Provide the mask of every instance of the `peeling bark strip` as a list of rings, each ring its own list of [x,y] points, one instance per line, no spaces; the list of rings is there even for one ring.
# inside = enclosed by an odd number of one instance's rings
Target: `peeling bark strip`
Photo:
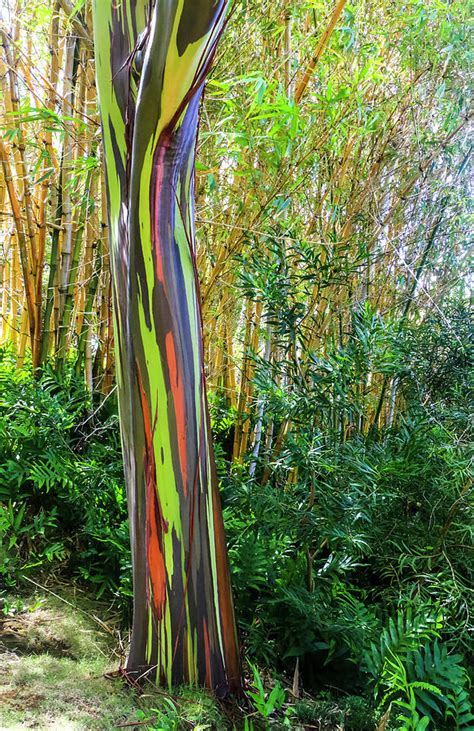
[[[94,18],[97,73],[106,163],[114,291],[117,370],[122,440],[128,496],[134,576],[134,621],[128,670],[155,673],[160,684],[196,683],[208,686],[222,696],[240,687],[240,671],[225,541],[217,487],[205,389],[200,304],[194,253],[194,163],[200,94],[222,30],[227,0],[122,0],[118,2],[94,1]]]

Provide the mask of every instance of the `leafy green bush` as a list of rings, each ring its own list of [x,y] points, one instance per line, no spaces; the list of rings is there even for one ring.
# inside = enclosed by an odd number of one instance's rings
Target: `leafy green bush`
[[[352,334],[347,343],[308,359],[304,378],[292,361],[265,363],[256,356],[255,403],[265,402],[263,429],[271,423],[275,435],[286,420],[292,425],[280,450],[269,453],[262,449],[253,478],[247,474],[252,455],[243,464],[231,465],[226,456],[233,427],[233,412],[225,413],[222,401],[212,403],[220,425],[218,455],[238,619],[248,655],[260,663],[292,675],[298,657],[303,688],[317,692],[331,684],[351,694],[357,692],[367,699],[384,692],[388,662],[398,657],[407,673],[411,657],[437,642],[465,673],[469,671],[469,626],[473,611],[469,580],[473,570],[472,556],[465,548],[472,544],[472,525],[468,515],[470,494],[468,437],[469,391],[466,312],[455,305],[447,314],[399,334],[366,309],[355,314]],[[364,406],[358,386],[365,376],[367,358],[378,364],[380,375],[395,376],[406,406],[389,428],[373,429],[364,423]],[[418,682],[442,689],[442,684],[425,672],[424,677],[407,674],[407,686],[393,698],[413,705],[413,719],[454,727],[470,714],[467,688],[458,700],[458,717],[435,694],[441,710],[435,720],[428,714]],[[436,379],[432,369],[432,351],[436,353]],[[254,424],[258,414],[251,410],[248,417]],[[451,372],[443,390],[443,372]],[[461,334],[453,345],[453,328]],[[351,430],[340,428],[350,422]]]
[[[64,566],[68,571],[92,584],[100,595],[106,590],[117,593],[126,606],[131,592],[129,542],[117,415],[112,401],[92,403],[82,382],[69,373],[61,378],[48,369],[35,380],[28,370],[17,370],[9,351],[0,352],[0,534],[1,540],[0,571],[9,583],[15,582],[21,573],[51,562]]]

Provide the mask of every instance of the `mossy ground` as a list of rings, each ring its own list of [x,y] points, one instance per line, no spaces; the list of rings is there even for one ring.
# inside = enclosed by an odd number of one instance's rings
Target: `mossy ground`
[[[121,678],[109,679],[106,674],[115,672],[121,663],[115,628],[105,620],[103,626],[93,618],[98,612],[96,603],[94,613],[75,608],[46,593],[23,600],[4,599],[4,616],[0,615],[0,731],[23,729],[66,731],[133,729],[136,721],[138,729],[178,729],[203,728],[224,729],[233,727],[212,698],[205,693],[188,690],[179,691],[171,697],[149,684],[140,695],[125,685]]]

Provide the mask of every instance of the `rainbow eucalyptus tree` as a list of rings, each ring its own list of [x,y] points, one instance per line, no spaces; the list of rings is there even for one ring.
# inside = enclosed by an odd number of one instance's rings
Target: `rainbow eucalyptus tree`
[[[223,26],[227,0],[94,0],[94,23],[97,75],[105,155],[109,211],[120,420],[128,498],[134,578],[134,615],[131,647],[127,665],[129,672],[155,674],[160,684],[199,683],[223,695],[240,687],[238,651],[226,548],[206,400],[199,293],[194,250],[194,163],[200,98]]]

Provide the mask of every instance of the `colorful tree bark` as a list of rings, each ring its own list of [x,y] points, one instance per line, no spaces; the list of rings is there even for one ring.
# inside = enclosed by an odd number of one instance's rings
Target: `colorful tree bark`
[[[97,75],[106,162],[112,263],[113,267],[117,372],[122,440],[128,496],[134,576],[134,620],[128,671],[154,673],[162,684],[200,683],[224,695],[240,686],[240,670],[227,557],[206,400],[199,291],[194,252],[194,163],[199,107],[203,86],[223,26],[227,0],[124,0],[115,3],[94,0],[94,16]]]

